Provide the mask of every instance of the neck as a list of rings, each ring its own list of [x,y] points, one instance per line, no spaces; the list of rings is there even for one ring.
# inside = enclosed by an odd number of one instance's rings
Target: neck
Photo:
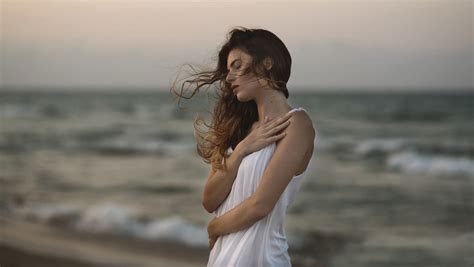
[[[287,99],[281,91],[278,91],[272,88],[265,88],[259,96],[254,99],[257,106],[259,118],[259,125],[263,124],[265,116],[269,116],[269,119],[273,119],[277,117],[285,114],[291,110],[292,108],[288,103]]]

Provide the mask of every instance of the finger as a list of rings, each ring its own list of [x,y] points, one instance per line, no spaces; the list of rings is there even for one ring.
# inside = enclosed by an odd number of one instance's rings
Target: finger
[[[286,121],[280,124],[275,126],[270,130],[271,134],[277,133],[278,132],[287,127],[291,124],[291,121],[289,120]]]
[[[280,127],[282,128],[287,126],[291,124],[291,121],[290,120],[286,120],[280,123],[280,124],[276,126],[276,128]]]
[[[278,140],[279,140],[286,136],[288,134],[285,132],[283,132],[275,136],[275,139]]]
[[[288,113],[283,115],[271,122],[267,125],[268,128],[272,128],[277,126],[287,121],[292,115],[292,113]]]
[[[293,114],[292,112],[289,112],[287,113],[282,116],[281,116],[280,120],[283,121],[284,121],[290,118]]]
[[[267,137],[272,136],[278,133],[287,127],[291,124],[291,121],[287,120],[279,125],[271,126],[273,127],[268,126],[268,127],[264,133],[264,136]]]
[[[269,138],[270,143],[273,142],[274,142],[284,137],[284,135],[285,137],[287,133],[285,132],[283,132],[277,135],[275,135]]]
[[[281,117],[276,121],[276,125],[280,125],[281,124],[289,121],[289,118],[291,118],[292,114],[285,114],[285,115]]]
[[[267,124],[271,122],[272,121],[274,120],[270,118],[271,117],[265,116],[265,119],[264,124]]]
[[[265,129],[267,132],[267,134],[270,133],[272,134],[279,131],[284,128],[290,125],[291,121],[287,119],[286,120],[280,121],[275,121],[274,123],[267,125]]]

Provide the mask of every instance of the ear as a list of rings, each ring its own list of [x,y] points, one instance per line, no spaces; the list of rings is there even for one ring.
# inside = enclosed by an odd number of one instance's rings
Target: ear
[[[265,57],[264,61],[263,59],[263,63],[265,67],[265,68],[267,71],[271,69],[273,65],[273,60],[269,57]]]

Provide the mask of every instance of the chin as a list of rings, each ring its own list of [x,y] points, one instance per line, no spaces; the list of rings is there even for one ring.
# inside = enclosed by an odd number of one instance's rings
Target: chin
[[[247,102],[251,100],[252,99],[248,99],[241,95],[242,94],[237,94],[236,97],[239,102]]]

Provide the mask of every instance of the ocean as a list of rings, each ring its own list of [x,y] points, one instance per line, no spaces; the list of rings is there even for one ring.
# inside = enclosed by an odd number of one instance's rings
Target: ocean
[[[323,263],[333,267],[352,266],[376,267],[393,266],[472,266],[474,259],[474,91],[431,91],[401,92],[384,90],[379,92],[346,91],[322,92],[290,92],[289,104],[293,107],[302,107],[309,113],[317,132],[313,162],[285,221],[291,257],[309,265]],[[203,92],[193,100],[182,99],[179,105],[171,92],[145,91],[87,91],[67,92],[49,91],[33,92],[0,90],[0,173],[2,197],[0,203],[4,215],[12,218],[100,235],[105,233],[154,241],[164,240],[201,248],[207,247],[206,225],[213,215],[207,213],[201,205],[201,194],[210,167],[197,155],[192,123],[198,114],[208,119],[214,99]]]

